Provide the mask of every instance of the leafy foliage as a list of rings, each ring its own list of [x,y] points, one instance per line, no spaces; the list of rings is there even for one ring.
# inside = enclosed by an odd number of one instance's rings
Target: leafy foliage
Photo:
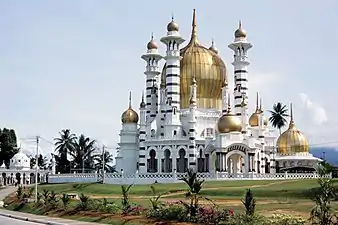
[[[314,199],[315,205],[311,212],[310,216],[310,220],[311,220],[313,224],[320,225],[330,225],[337,224],[333,221],[336,219],[331,206],[331,201],[336,197],[336,191],[333,182],[332,178],[327,178],[327,175],[329,175],[331,168],[331,166],[325,162],[322,162],[317,169],[317,173],[319,174],[319,178],[317,180],[320,187]]]
[[[281,134],[281,128],[282,128],[287,125],[287,121],[285,118],[289,116],[287,113],[288,113],[288,111],[287,107],[280,102],[277,103],[273,105],[273,110],[269,110],[269,111],[271,114],[269,120],[273,127],[279,129],[279,130]]]
[[[1,130],[0,131],[0,164],[1,166],[4,162],[7,169],[8,167],[9,169],[10,160],[19,150],[17,146],[17,139],[15,131],[13,129],[9,129],[5,128]]]
[[[93,156],[93,160],[95,160],[95,169],[98,171],[102,171],[103,169],[103,158],[105,161],[105,166],[104,171],[107,172],[113,172],[113,167],[108,164],[113,162],[113,155],[106,151],[104,155],[102,154],[97,154]]]
[[[155,187],[153,186],[151,186],[152,194],[153,196],[149,199],[153,210],[157,210],[158,209],[162,206],[163,206],[163,204],[160,200],[160,199],[164,193],[158,194],[156,191]]]
[[[79,195],[80,203],[78,204],[78,208],[82,210],[86,210],[88,209],[89,201],[90,200],[89,196],[83,195],[85,194],[81,194]]]
[[[242,198],[242,202],[246,210],[246,214],[249,216],[250,216],[254,215],[255,211],[256,201],[253,195],[253,192],[249,189],[248,189],[245,194],[245,196],[243,200]]]
[[[130,188],[134,185],[132,184],[128,185],[130,186],[121,186],[122,194],[122,203],[121,201],[122,209],[124,214],[128,214],[129,210],[130,212],[131,206],[129,199],[129,192]]]
[[[70,201],[70,198],[68,194],[64,193],[63,194],[61,198],[62,203],[65,210],[66,210]]]

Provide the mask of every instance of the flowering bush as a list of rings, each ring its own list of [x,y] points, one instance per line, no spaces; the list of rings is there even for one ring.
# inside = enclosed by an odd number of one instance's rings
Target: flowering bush
[[[233,210],[221,209],[218,208],[214,206],[215,207],[207,206],[203,206],[199,207],[197,212],[196,219],[197,222],[205,224],[220,224],[224,223],[228,221],[230,217],[234,215],[234,211]]]
[[[139,205],[135,205],[137,206],[131,206],[126,212],[126,214],[131,215],[140,215],[144,213],[144,211],[145,213],[147,209]]]

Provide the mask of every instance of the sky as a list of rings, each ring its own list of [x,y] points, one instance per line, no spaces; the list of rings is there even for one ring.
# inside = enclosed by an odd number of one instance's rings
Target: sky
[[[83,133],[114,150],[117,146],[121,124],[120,115],[128,106],[128,93],[132,90],[132,104],[134,109],[138,109],[142,91],[145,89],[145,62],[140,58],[145,51],[152,32],[160,47],[160,53],[165,54],[165,46],[158,41],[166,32],[166,27],[173,14],[180,27],[180,32],[185,39],[190,39],[192,12],[196,8],[198,36],[200,41],[208,48],[213,38],[222,58],[227,65],[230,84],[233,79],[232,52],[227,46],[235,39],[233,35],[240,19],[253,46],[249,53],[251,64],[249,68],[249,106],[252,111],[255,106],[255,94],[258,90],[263,100],[264,109],[269,110],[278,101],[288,105],[292,102],[294,107],[294,116],[297,127],[306,134],[312,145],[338,141],[337,94],[338,74],[337,51],[338,30],[336,26],[338,22],[338,1],[292,0],[277,1],[259,0],[224,1],[220,0],[209,1],[177,0],[166,1],[145,0],[141,1],[129,0],[119,1],[61,0],[55,1],[33,0],[0,1],[0,82],[2,94],[0,116],[1,127],[8,127],[16,130],[22,145],[27,151],[35,151],[33,136],[39,135],[43,138],[40,142],[41,151],[46,154],[52,151],[54,138],[58,136],[59,131],[67,128],[79,135]]]

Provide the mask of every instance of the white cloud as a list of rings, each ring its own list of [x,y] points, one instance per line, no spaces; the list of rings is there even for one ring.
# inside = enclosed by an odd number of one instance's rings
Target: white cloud
[[[307,94],[303,93],[300,93],[299,95],[303,104],[303,107],[310,113],[312,120],[316,125],[320,125],[328,121],[328,119],[327,114],[325,109],[317,103],[312,101]]]

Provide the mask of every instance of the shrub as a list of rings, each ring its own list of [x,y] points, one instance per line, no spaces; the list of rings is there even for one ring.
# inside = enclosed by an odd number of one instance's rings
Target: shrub
[[[130,188],[134,185],[132,184],[127,187],[125,186],[121,186],[122,194],[122,203],[121,201],[122,206],[123,214],[127,214],[131,207],[131,205],[129,201],[129,192]]]
[[[153,210],[155,210],[162,206],[163,206],[163,204],[160,200],[160,199],[164,193],[160,194],[157,194],[156,190],[154,186],[152,186],[150,187],[152,191],[153,197],[152,197],[149,199]]]
[[[61,199],[63,206],[63,208],[66,210],[70,201],[70,196],[69,198],[68,194],[63,193],[63,197],[62,195]]]
[[[80,201],[77,207],[78,208],[82,210],[87,210],[88,208],[89,200],[90,200],[89,196],[85,196],[84,194],[80,194],[79,197]]]
[[[271,218],[270,217],[269,221],[271,225],[304,225],[306,224],[306,220],[302,218],[298,217],[294,217],[286,215],[280,215],[276,214]]]
[[[22,186],[18,186],[16,193],[16,197],[18,201],[19,199],[21,202],[23,195],[23,190]]]
[[[225,224],[229,221],[230,217],[234,215],[234,214],[233,210],[221,209],[217,208],[219,207],[211,206],[206,206],[202,207],[199,207],[197,213],[196,218],[196,222],[206,224]]]
[[[252,216],[255,212],[256,201],[253,195],[253,192],[249,189],[248,189],[245,194],[245,196],[243,200],[242,198],[242,202],[245,208],[246,212],[246,213],[248,216]]]
[[[156,210],[152,209],[148,211],[147,216],[148,218],[152,218],[156,220],[174,220],[182,222],[187,221],[187,213],[188,213],[186,208],[180,204],[169,204],[167,205],[157,209]]]

